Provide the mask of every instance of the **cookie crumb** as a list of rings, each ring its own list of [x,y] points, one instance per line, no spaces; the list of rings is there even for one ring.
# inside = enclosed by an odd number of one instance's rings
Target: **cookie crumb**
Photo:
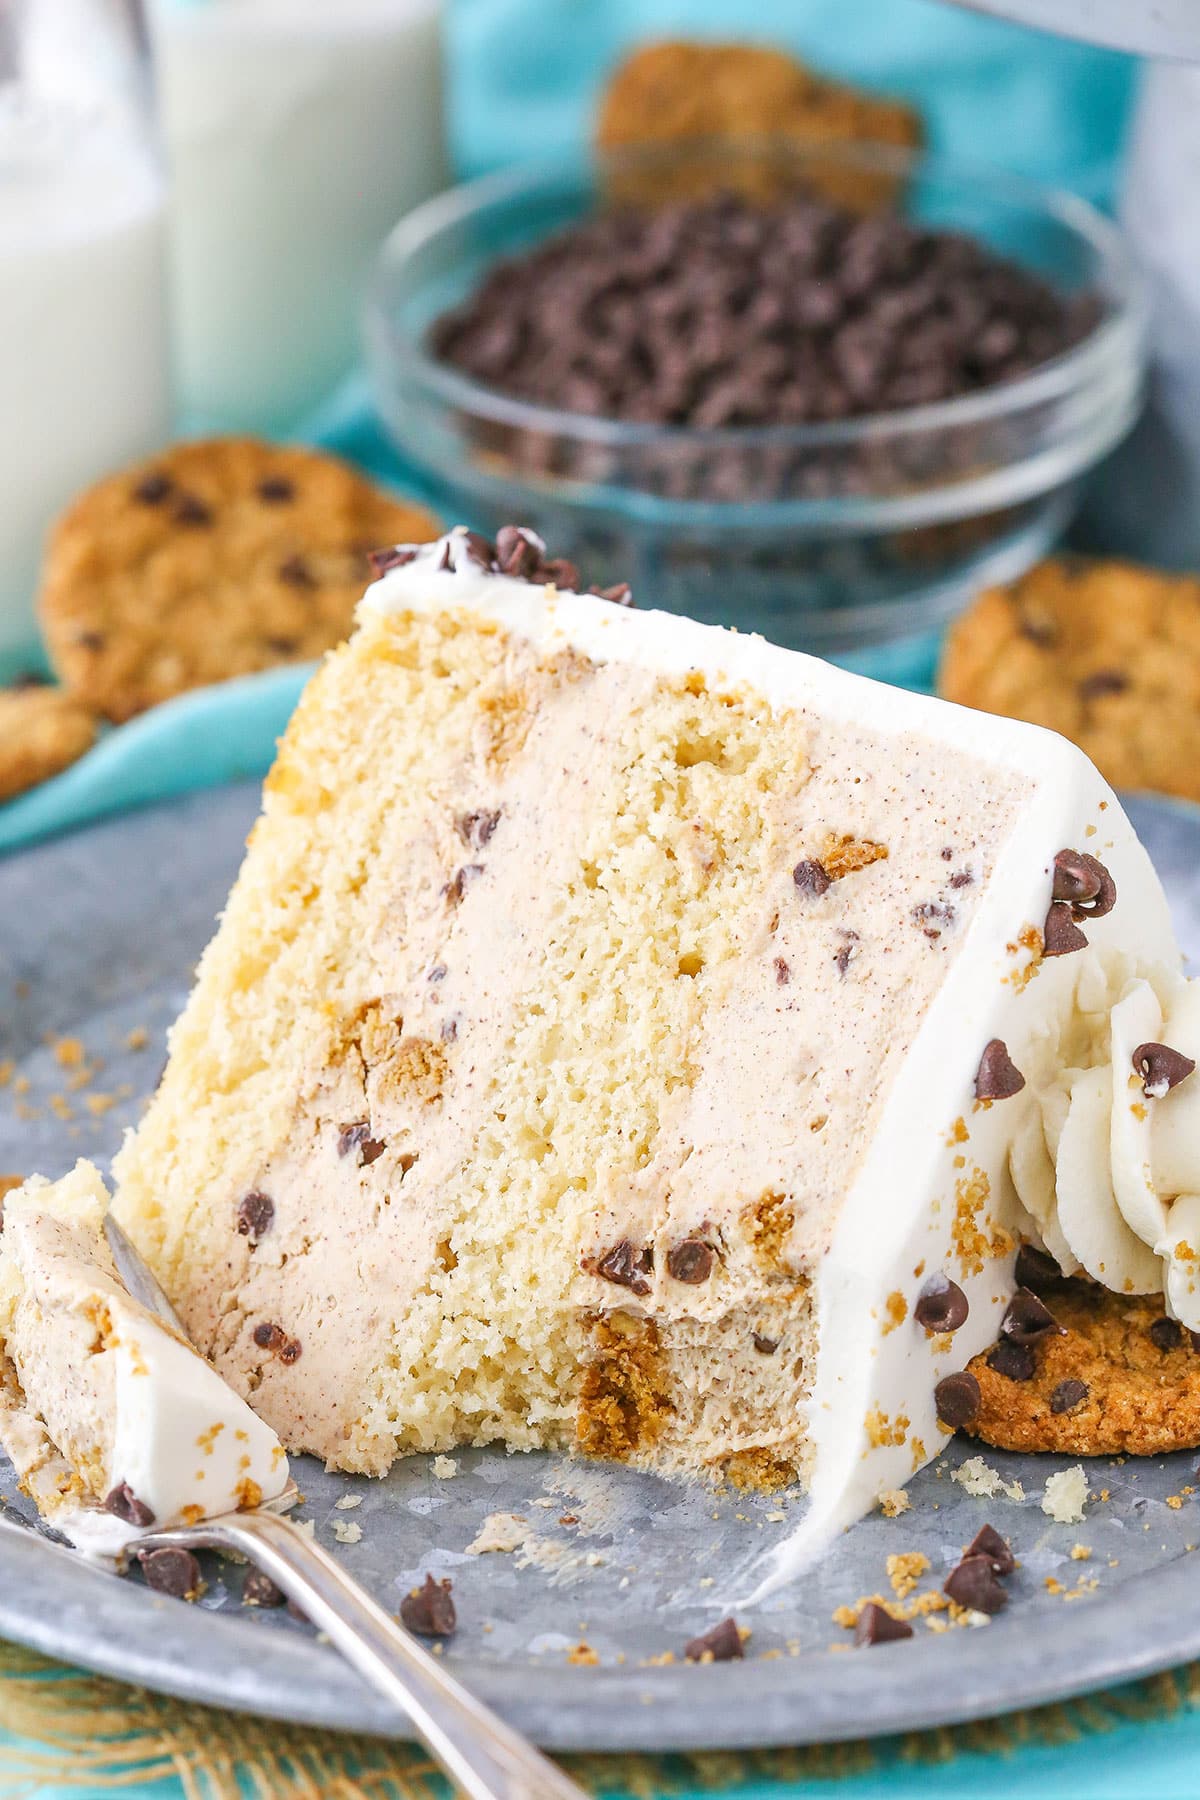
[[[879,1509],[886,1518],[896,1518],[911,1509],[911,1503],[907,1492],[902,1489],[889,1489],[880,1494],[878,1498]]]
[[[438,1455],[434,1459],[430,1469],[435,1478],[442,1480],[449,1480],[455,1478],[458,1472],[458,1465],[455,1459],[442,1455]]]

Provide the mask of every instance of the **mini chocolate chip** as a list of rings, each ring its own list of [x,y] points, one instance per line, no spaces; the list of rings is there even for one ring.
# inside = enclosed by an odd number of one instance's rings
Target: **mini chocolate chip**
[[[944,846],[940,852],[942,860],[949,862],[953,860],[954,854],[953,846]]]
[[[722,1662],[742,1659],[744,1655],[744,1644],[735,1620],[728,1616],[706,1632],[687,1643],[684,1652],[686,1660],[690,1662]]]
[[[188,493],[182,493],[173,507],[172,517],[176,523],[194,527],[208,527],[213,521],[212,508],[198,496]]]
[[[257,493],[260,499],[268,504],[281,504],[289,502],[295,498],[295,485],[289,478],[281,475],[273,475],[264,478],[258,485]]]
[[[981,1401],[981,1392],[977,1378],[968,1371],[960,1371],[942,1378],[935,1387],[934,1394],[937,1416],[945,1424],[956,1429],[970,1421],[978,1412]]]
[[[1042,1287],[1062,1281],[1062,1273],[1056,1261],[1046,1251],[1031,1244],[1022,1244],[1018,1253],[1015,1266],[1015,1281],[1017,1286],[1037,1291]]]
[[[299,1358],[302,1352],[302,1347],[299,1341],[293,1338],[285,1341],[278,1350],[280,1361],[289,1366],[295,1363]]]
[[[545,544],[528,529],[509,524],[501,527],[496,537],[496,554],[500,569],[504,573],[516,579],[528,579],[540,564],[545,550]]]
[[[1005,1379],[1022,1382],[1032,1379],[1035,1371],[1036,1362],[1032,1348],[1007,1337],[1002,1339],[988,1351],[986,1359],[987,1366]]]
[[[1182,1342],[1182,1329],[1178,1321],[1164,1316],[1154,1321],[1149,1328],[1149,1336],[1157,1348],[1165,1352],[1179,1348]]]
[[[539,579],[565,592],[576,592],[580,586],[580,576],[576,565],[564,558],[548,560],[538,572]]]
[[[158,1592],[180,1599],[193,1599],[202,1591],[202,1584],[199,1562],[187,1549],[169,1546],[137,1553],[148,1586]]]
[[[1103,917],[1111,911],[1116,902],[1116,885],[1106,866],[1089,854],[1065,848],[1055,855],[1052,900],[1070,904],[1075,919]]]
[[[818,897],[824,894],[831,885],[831,880],[823,865],[815,859],[806,859],[797,863],[793,871],[793,880],[798,890],[807,896]]]
[[[987,1557],[995,1574],[1002,1576],[1009,1574],[1015,1569],[1015,1562],[1010,1545],[992,1525],[984,1523],[964,1553],[964,1559],[980,1556]]]
[[[1065,1335],[1064,1331],[1042,1300],[1029,1289],[1017,1288],[1002,1319],[1000,1329],[1002,1335],[1021,1345],[1034,1344],[1050,1334]]]
[[[460,815],[455,822],[455,828],[462,842],[469,848],[481,849],[489,842],[500,820],[501,814],[499,809],[488,810],[482,809]]]
[[[108,1493],[103,1502],[104,1509],[126,1523],[140,1528],[149,1527],[155,1522],[155,1515],[147,1505],[136,1497],[127,1482],[121,1482]]]
[[[999,1612],[1007,1603],[1008,1596],[996,1577],[991,1558],[986,1554],[972,1555],[968,1554],[949,1574],[943,1584],[943,1592],[957,1604],[965,1608],[990,1615]]]
[[[285,559],[279,566],[277,572],[279,579],[288,585],[297,589],[310,590],[317,586],[317,580],[310,566],[302,554],[296,553]]]
[[[273,653],[282,657],[292,656],[299,647],[299,639],[289,636],[268,636],[264,641],[267,648]]]
[[[956,872],[951,878],[950,885],[952,889],[961,889],[973,884],[974,877],[970,871],[965,870]]]
[[[1077,1379],[1067,1379],[1057,1384],[1050,1396],[1050,1410],[1052,1414],[1059,1415],[1070,1412],[1088,1396],[1089,1390],[1087,1383]]]
[[[762,1355],[773,1355],[777,1349],[780,1341],[754,1331],[752,1338],[754,1349]]]
[[[484,873],[484,864],[468,864],[458,869],[452,879],[443,889],[443,895],[451,906],[461,903],[468,886]]]
[[[840,976],[844,978],[850,964],[858,955],[857,941],[858,933],[845,931],[842,935],[847,939],[836,952],[833,959]]]
[[[602,1256],[593,1262],[585,1262],[584,1267],[602,1279],[627,1288],[636,1295],[643,1296],[651,1291],[651,1284],[645,1277],[653,1271],[653,1251],[648,1247],[636,1252],[629,1239],[622,1239]]]
[[[595,587],[589,589],[590,593],[608,602],[626,607],[632,608],[635,604],[630,584],[626,582],[621,582],[605,588]]]
[[[285,1604],[286,1597],[274,1582],[261,1570],[251,1568],[247,1572],[243,1582],[241,1598],[243,1604],[265,1608],[274,1608]]]
[[[286,1341],[286,1336],[277,1324],[263,1321],[254,1327],[252,1333],[253,1342],[260,1348],[278,1351]]]
[[[782,957],[775,957],[774,962],[776,985],[780,986],[789,985],[791,972],[789,963]]]
[[[995,1037],[985,1045],[975,1079],[975,1096],[981,1100],[998,1100],[1016,1096],[1026,1085],[1024,1076],[1011,1060],[1005,1042]]]
[[[274,1218],[274,1204],[270,1196],[256,1190],[246,1194],[240,1202],[237,1213],[237,1230],[239,1234],[250,1238],[256,1243],[271,1229]]]
[[[415,548],[398,546],[367,550],[367,560],[376,577],[381,577],[391,570],[412,563],[419,553]]]
[[[1020,613],[1017,622],[1019,631],[1022,636],[1041,647],[1048,647],[1058,642],[1058,631],[1054,624],[1047,620],[1037,619],[1025,613]]]
[[[898,1618],[877,1602],[869,1601],[860,1609],[854,1636],[855,1646],[864,1647],[911,1638],[914,1634],[912,1625],[908,1621]]]
[[[1087,947],[1087,938],[1074,922],[1071,906],[1064,902],[1053,902],[1049,908],[1043,930],[1043,953],[1047,958],[1073,953]]]
[[[444,543],[441,557],[438,564],[438,571],[456,573],[456,567],[452,553],[452,541],[448,536]]]
[[[139,503],[150,506],[159,505],[173,489],[173,482],[170,476],[161,471],[155,471],[144,477],[133,490],[133,496]]]
[[[1129,686],[1129,678],[1121,671],[1110,669],[1102,669],[1092,672],[1077,683],[1077,690],[1081,698],[1086,701],[1107,695],[1124,692]]]
[[[914,1307],[914,1317],[917,1324],[934,1333],[955,1332],[966,1321],[969,1311],[969,1303],[963,1289],[941,1272],[936,1272],[928,1278],[921,1289]]]
[[[359,1166],[369,1166],[382,1155],[386,1147],[386,1142],[371,1138],[371,1129],[368,1121],[360,1121],[342,1127],[338,1140],[337,1149],[340,1158],[357,1149]]]
[[[402,1599],[399,1611],[401,1621],[410,1632],[425,1637],[446,1638],[453,1634],[457,1625],[456,1609],[451,1596],[452,1584],[449,1579],[438,1581],[428,1572],[422,1586],[412,1590]]]
[[[668,1271],[673,1279],[689,1285],[698,1285],[708,1280],[712,1271],[714,1260],[714,1252],[711,1246],[700,1238],[688,1238],[672,1246],[668,1253],[667,1261]]]
[[[74,641],[78,646],[94,651],[98,651],[104,648],[106,640],[103,634],[88,629],[75,634]]]
[[[496,563],[495,550],[490,541],[480,533],[468,529],[458,535],[457,542],[463,548],[467,560],[484,570],[493,570]]]
[[[1194,1072],[1196,1065],[1194,1060],[1162,1043],[1146,1042],[1138,1046],[1133,1053],[1132,1064],[1135,1073],[1142,1078],[1144,1095],[1151,1098],[1161,1098]]]

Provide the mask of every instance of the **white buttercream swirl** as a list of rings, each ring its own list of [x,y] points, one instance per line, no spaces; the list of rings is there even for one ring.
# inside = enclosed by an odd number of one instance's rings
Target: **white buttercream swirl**
[[[1191,1329],[1200,1331],[1200,1074],[1188,1076],[1168,1091],[1154,1090],[1135,1067],[1135,1051],[1145,1043],[1162,1043],[1200,1062],[1200,981],[1188,981],[1164,967],[1148,976],[1132,974],[1119,957],[1104,965],[1092,950],[1080,955],[1074,1012],[1055,1042],[1034,1045],[1030,1100],[1015,1131],[1009,1158],[1014,1187],[1049,1251],[1068,1275],[1081,1270],[1117,1292],[1150,1293],[1162,1289],[1168,1311]]]

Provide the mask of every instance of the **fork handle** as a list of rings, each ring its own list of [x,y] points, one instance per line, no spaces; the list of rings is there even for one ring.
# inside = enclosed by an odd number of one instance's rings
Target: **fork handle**
[[[248,1511],[208,1522],[189,1531],[189,1541],[240,1552],[269,1576],[329,1639],[356,1670],[407,1715],[418,1737],[469,1800],[587,1800],[583,1790],[537,1749],[464,1688],[413,1636],[396,1623],[328,1554],[289,1519],[266,1511]]]

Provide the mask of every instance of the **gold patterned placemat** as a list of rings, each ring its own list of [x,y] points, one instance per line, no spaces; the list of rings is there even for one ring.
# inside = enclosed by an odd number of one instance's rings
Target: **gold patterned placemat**
[[[444,1800],[450,1790],[420,1748],[211,1710],[53,1664],[30,1650],[0,1643],[0,1792],[6,1800],[46,1800],[58,1791],[74,1800],[173,1782],[187,1800]],[[648,1756],[577,1757],[566,1760],[577,1780],[602,1800],[678,1800],[724,1792],[783,1797],[805,1783],[852,1778],[895,1766],[945,1762],[964,1751],[1007,1756],[1023,1748],[1069,1743],[1131,1723],[1158,1720],[1200,1706],[1200,1663],[1126,1687],[989,1721],[877,1741],[760,1752]]]

